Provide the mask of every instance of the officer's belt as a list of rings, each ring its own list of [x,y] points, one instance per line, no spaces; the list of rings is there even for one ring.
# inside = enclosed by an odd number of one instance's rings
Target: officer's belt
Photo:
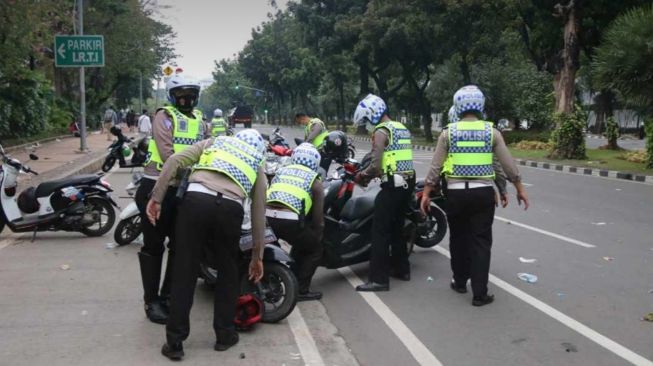
[[[491,187],[491,184],[489,184],[482,182],[464,181],[466,182],[460,182],[450,183],[447,185],[447,189],[451,190],[452,189],[456,190],[457,189],[470,189],[474,188]]]
[[[214,196],[221,195],[221,198],[227,199],[235,202],[243,206],[243,199],[231,197],[210,189],[199,183],[190,183],[188,187],[187,192],[196,192],[208,194]]]
[[[295,220],[299,220],[299,216],[297,213],[288,211],[278,210],[267,208],[266,211],[266,217],[273,218],[282,219]]]

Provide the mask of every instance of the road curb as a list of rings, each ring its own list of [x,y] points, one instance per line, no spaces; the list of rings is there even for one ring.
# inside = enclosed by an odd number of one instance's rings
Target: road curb
[[[547,162],[534,161],[523,159],[514,159],[518,165],[542,169],[546,169],[558,172],[562,172],[590,176],[608,178],[620,179],[633,181],[650,184],[653,184],[653,176],[648,175],[617,171],[596,168],[578,167]],[[430,151],[434,151],[436,146],[413,145],[413,150]],[[367,137],[357,136],[352,136],[352,141],[371,142],[371,139]]]

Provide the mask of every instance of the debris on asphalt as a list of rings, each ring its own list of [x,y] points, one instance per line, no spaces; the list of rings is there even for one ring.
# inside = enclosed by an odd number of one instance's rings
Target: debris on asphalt
[[[574,344],[566,342],[561,343],[561,344],[565,349],[566,352],[577,352],[577,348]]]
[[[560,299],[561,298],[565,296],[565,294],[561,292],[558,292],[557,295]]]
[[[428,282],[432,282],[434,281],[433,277],[429,276],[428,276],[426,280]]]
[[[648,292],[649,294],[653,294],[653,289],[650,289]]]
[[[301,358],[301,354],[299,353],[291,353],[293,352],[290,353],[291,359],[296,360],[302,359]]]
[[[653,322],[653,313],[649,313],[647,314],[642,318],[640,319],[643,321]]]
[[[605,256],[602,258],[606,261],[612,261],[616,258],[613,257]]]
[[[246,358],[245,353],[240,353],[239,358],[241,359],[245,359]]]
[[[56,142],[60,142],[61,140],[62,139],[56,138]]]
[[[118,245],[116,243],[110,242],[108,244],[107,242],[105,246],[106,248],[107,249],[113,249],[117,247]]]
[[[606,223],[604,222],[591,222],[592,225],[601,226],[606,225]]]
[[[70,265],[66,264],[62,264],[60,267],[61,270],[69,270],[71,268]]]
[[[538,281],[538,277],[536,275],[528,273],[518,273],[518,277],[522,280],[528,283],[535,283]]]
[[[529,263],[527,264],[533,263],[537,261],[537,259],[530,259],[522,257],[519,257],[519,261],[523,263]]]
[[[88,311],[84,310],[81,312],[82,317],[83,316],[88,315]]]
[[[617,188],[614,190],[618,191],[622,191],[622,189],[621,188]]]

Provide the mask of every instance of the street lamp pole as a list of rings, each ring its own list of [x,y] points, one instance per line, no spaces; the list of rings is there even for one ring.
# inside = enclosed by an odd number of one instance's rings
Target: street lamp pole
[[[85,71],[85,67],[81,66],[79,71],[80,89],[80,149],[83,153],[88,150],[87,144],[86,133],[86,110]],[[78,11],[79,31],[79,35],[83,35],[83,0],[78,0]]]

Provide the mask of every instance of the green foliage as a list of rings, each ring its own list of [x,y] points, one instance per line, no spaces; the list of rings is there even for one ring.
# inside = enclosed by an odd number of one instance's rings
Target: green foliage
[[[614,150],[620,149],[617,144],[617,140],[619,136],[619,126],[615,120],[612,116],[607,119],[606,128],[605,134],[607,139],[607,148]]]
[[[647,163],[647,168],[653,168],[653,119],[648,119],[645,124],[645,130],[647,142],[646,141]]]
[[[616,19],[605,32],[603,43],[596,49],[596,58],[593,64],[594,75],[597,83],[602,87],[617,90],[622,93],[624,97],[639,105],[650,108],[653,104],[653,49],[651,42],[653,38],[653,5],[649,4],[629,11]]]
[[[547,131],[527,130],[515,130],[511,131],[506,131],[502,132],[502,135],[506,144],[509,145],[521,142],[522,141],[529,141],[548,142],[551,138],[551,132]]]
[[[559,113],[554,114],[553,119],[557,127],[551,134],[551,142],[552,148],[549,153],[549,158],[560,159],[585,159],[586,155],[585,138],[583,132],[585,126],[586,116],[578,107],[575,112],[567,114]]]
[[[0,136],[9,138],[33,135],[45,129],[50,107],[48,101],[51,96],[50,85],[39,73],[20,69],[10,76],[0,74],[1,83],[0,88]]]

